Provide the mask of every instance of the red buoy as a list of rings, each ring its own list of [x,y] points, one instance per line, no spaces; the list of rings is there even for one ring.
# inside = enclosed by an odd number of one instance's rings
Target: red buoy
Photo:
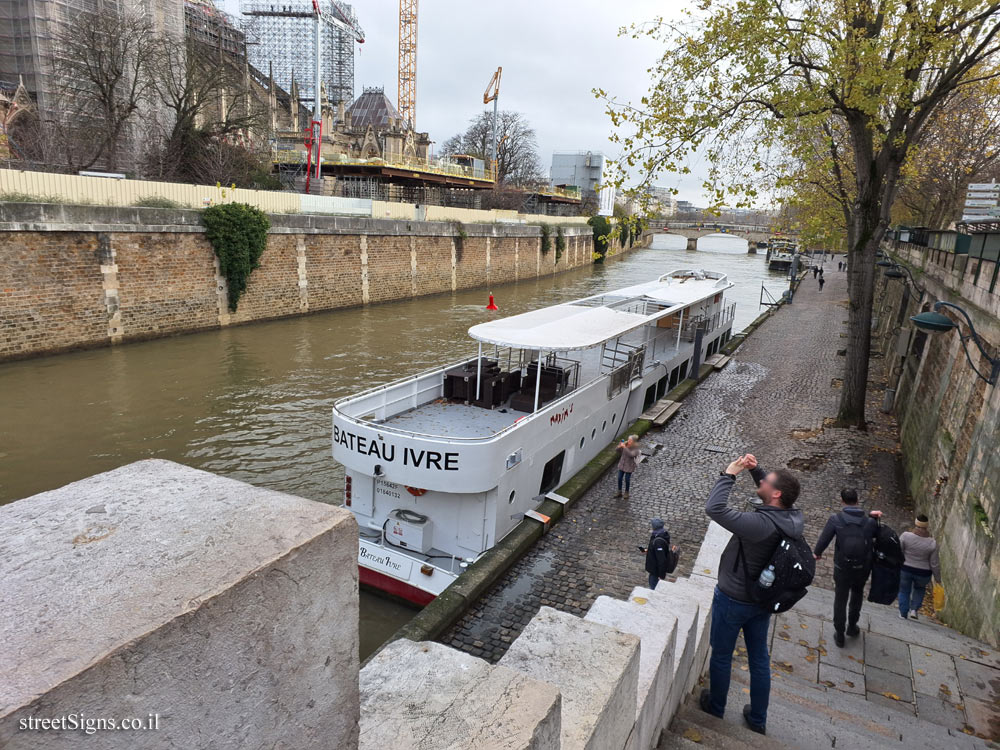
[[[494,311],[499,309],[494,300],[494,297],[491,293],[489,296],[489,302],[486,308],[488,310]]]

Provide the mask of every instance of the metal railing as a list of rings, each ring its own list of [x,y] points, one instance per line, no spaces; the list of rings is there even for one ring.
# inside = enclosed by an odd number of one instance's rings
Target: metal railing
[[[608,381],[608,400],[627,388],[633,379],[641,375],[645,352],[645,346],[633,346],[616,341],[615,349],[609,351],[607,344],[602,352],[602,372],[606,364],[617,361],[616,356],[628,350],[623,363],[610,370]],[[607,352],[607,359],[604,358]]]
[[[341,154],[331,154],[322,156],[322,163],[326,165],[343,165],[354,166],[387,167],[444,176],[451,176],[490,182],[494,181],[493,169],[487,166],[481,168],[462,165],[450,161],[413,158],[409,159],[359,158]],[[305,163],[307,154],[304,148],[278,148],[273,149],[272,158],[274,164],[294,164]]]

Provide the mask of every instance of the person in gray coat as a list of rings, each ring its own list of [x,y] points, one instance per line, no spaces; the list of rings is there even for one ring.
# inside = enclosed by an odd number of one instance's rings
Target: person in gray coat
[[[709,670],[710,688],[701,692],[700,705],[705,712],[721,718],[724,714],[729,688],[733,653],[739,633],[743,632],[749,664],[750,682],[750,704],[743,707],[743,716],[750,729],[765,734],[771,675],[767,639],[771,613],[748,598],[748,584],[756,580],[770,560],[783,533],[790,537],[801,537],[804,527],[803,513],[794,507],[800,491],[799,481],[791,472],[782,469],[765,473],[751,453],[733,461],[717,479],[706,503],[706,515],[733,534],[720,559],[718,581],[713,598],[710,635],[711,654]],[[748,469],[756,485],[762,505],[750,512],[743,512],[729,506],[728,501],[738,474]],[[743,565],[738,561],[741,546],[743,553]]]

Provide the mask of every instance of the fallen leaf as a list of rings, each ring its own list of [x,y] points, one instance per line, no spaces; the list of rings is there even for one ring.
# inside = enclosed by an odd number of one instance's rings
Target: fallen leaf
[[[806,661],[811,663],[816,661],[817,656],[809,654],[805,657]]]
[[[826,656],[827,654],[827,652],[825,648],[821,647],[819,647],[818,650],[821,655]]]
[[[951,692],[949,687],[945,684],[941,684],[939,687],[939,691],[944,694],[947,695],[951,695]]]
[[[790,636],[789,634],[784,632],[780,632],[779,634],[778,632],[778,637],[784,640],[790,640]]]
[[[790,628],[790,625],[786,624],[783,624],[783,629],[787,629],[786,630]]]
[[[821,682],[824,685],[831,688],[835,687],[835,683],[831,681],[827,680],[825,680]]]
[[[797,642],[801,645],[804,646],[808,646],[808,641],[804,639],[801,639]]]
[[[748,671],[748,666],[744,665],[740,666],[741,671]]]
[[[702,735],[695,729],[690,727],[683,732],[683,737],[688,740],[697,743],[701,743],[702,739]]]
[[[809,626],[808,625],[804,623],[800,623],[800,627],[803,629],[808,629]]]
[[[853,688],[855,685],[855,683],[853,681],[845,680],[845,684],[849,687]]]
[[[882,695],[890,699],[895,701],[899,701],[901,700],[899,696],[893,693],[889,692],[883,692]]]
[[[633,600],[636,603],[642,605],[648,603],[648,599],[647,599],[643,597],[634,597]]]
[[[916,669],[917,673],[922,676],[926,674],[924,670],[920,669]]]
[[[750,692],[749,688],[742,688],[742,692],[745,694],[749,694]]]

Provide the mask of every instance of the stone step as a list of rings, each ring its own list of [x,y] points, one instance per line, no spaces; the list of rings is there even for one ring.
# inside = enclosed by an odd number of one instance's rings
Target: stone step
[[[640,639],[634,635],[543,606],[525,628],[497,664],[519,672],[535,680],[543,681],[555,686],[562,695],[561,728],[561,747],[565,750],[573,748],[624,748],[632,730],[636,716]],[[395,747],[390,740],[383,747]],[[461,746],[478,747],[473,742]]]
[[[754,750],[780,750],[783,746],[774,739],[753,732],[739,722],[739,724],[712,716],[702,711],[698,705],[697,695],[689,697],[671,727],[673,733],[683,735],[690,730],[696,731],[703,737],[702,742],[708,746],[721,747],[730,747],[734,746]]]
[[[470,747],[512,750],[558,750],[561,746],[561,697],[557,687],[503,666],[492,666],[485,661],[434,642],[415,642],[403,639],[389,644],[370,661],[360,673],[361,714],[359,750],[373,750],[390,747],[399,750]]]
[[[688,676],[696,672],[693,668],[696,657],[699,605],[697,601],[687,596],[657,596],[654,591],[643,587],[635,587],[630,595],[629,601],[644,607],[650,607],[663,622],[676,621],[675,645],[672,675],[667,697],[660,720],[660,725],[665,725],[674,714],[687,693]]]
[[[698,748],[711,748],[720,750],[724,750],[727,746],[723,745],[714,745],[703,741],[696,742],[690,740],[680,735],[666,732],[662,736],[660,742],[657,746],[656,750],[694,750]]]
[[[899,639],[911,643],[917,643],[927,648],[995,668],[1000,668],[1000,650],[961,634],[947,627],[922,617],[918,620],[904,620],[898,617],[898,611],[894,605],[889,606],[864,602],[859,625],[862,629]],[[828,620],[832,615],[834,591],[813,586],[803,600],[796,604],[794,611]]]
[[[593,603],[584,619],[602,624],[636,636],[640,639],[640,647],[635,725],[627,747],[639,750],[649,750],[662,728],[661,718],[663,706],[667,702],[670,686],[674,679],[674,660],[677,626],[677,617],[665,619],[659,610],[629,600],[623,601],[606,596],[600,596]]]
[[[782,674],[772,678],[771,698],[769,713],[777,706],[779,713],[787,708],[792,715],[800,714],[818,717],[831,724],[843,723],[854,731],[862,730],[866,734],[881,738],[890,737],[916,747],[939,748],[943,747],[980,750],[988,746],[981,740],[955,729],[939,725],[893,708],[885,707],[855,695]],[[737,686],[742,697],[739,707],[750,700],[746,691],[750,683],[748,672],[733,670],[732,685]],[[730,701],[735,694],[731,688]]]

